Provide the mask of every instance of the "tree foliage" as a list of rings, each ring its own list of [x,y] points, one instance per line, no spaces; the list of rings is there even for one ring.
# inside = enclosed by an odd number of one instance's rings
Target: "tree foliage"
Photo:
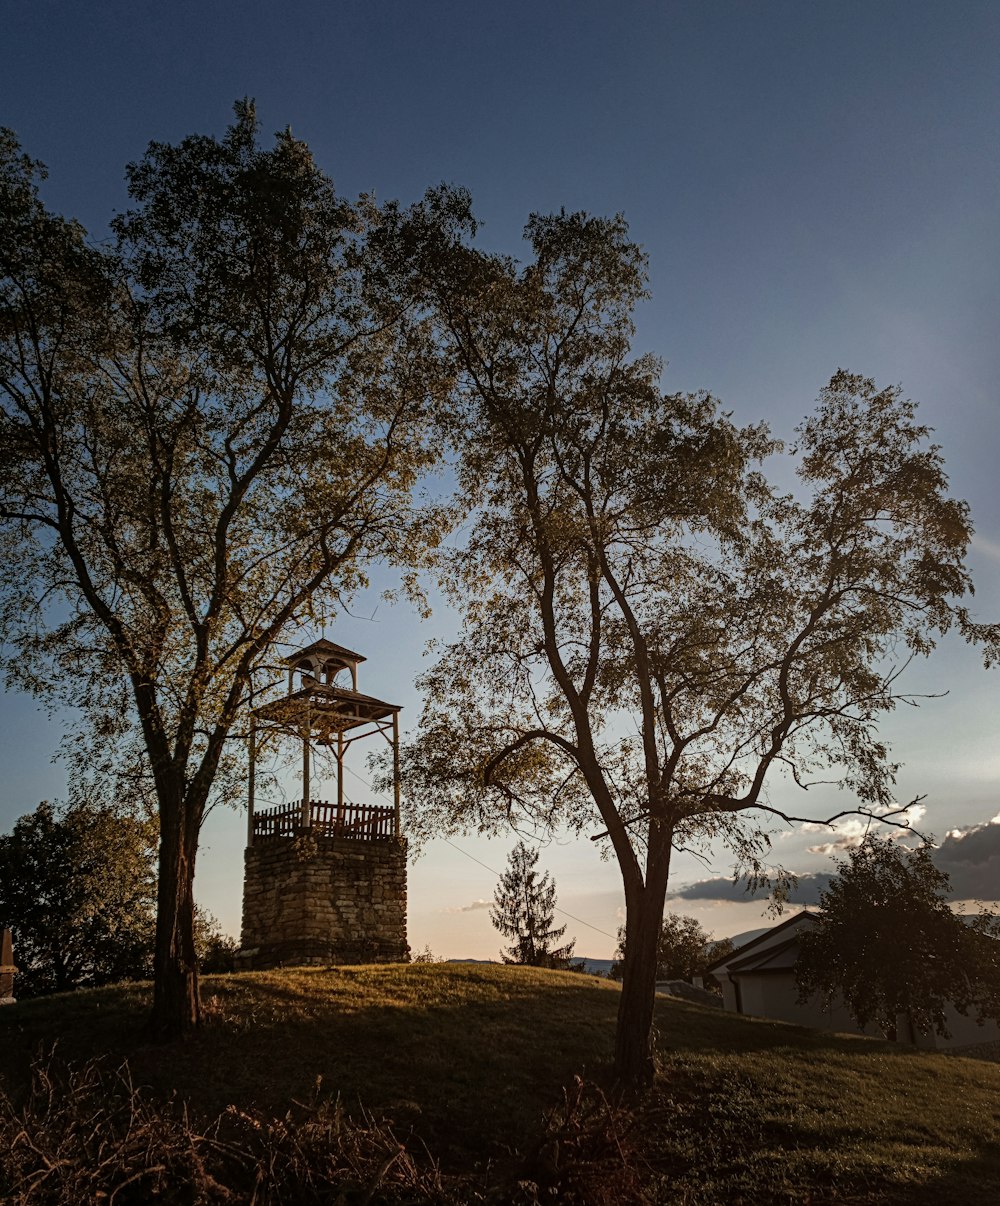
[[[151,968],[155,906],[156,824],[82,804],[60,811],[44,801],[33,813],[20,817],[9,834],[0,835],[0,924],[11,927],[18,966],[17,995],[26,997],[131,979],[148,978]]]
[[[616,1052],[617,1072],[629,1081],[648,1078],[657,948],[672,851],[723,839],[742,873],[764,874],[767,818],[786,816],[769,798],[768,786],[781,771],[800,785],[833,777],[878,816],[893,808],[894,765],[876,723],[899,700],[899,673],[909,656],[929,653],[937,636],[954,626],[995,653],[996,630],[976,626],[959,600],[971,586],[963,561],[971,531],[966,505],[949,497],[941,454],[901,391],[840,370],[821,392],[817,411],[799,426],[795,447],[801,490],[795,497],[773,489],[758,465],[779,446],[763,425],[738,427],[709,394],[663,393],[659,360],[631,353],[633,309],[646,293],[646,263],[621,220],[566,213],[531,219],[525,231],[532,253],[526,264],[474,249],[458,202],[448,240],[426,269],[459,382],[449,431],[460,452],[460,492],[470,507],[464,542],[447,563],[445,580],[464,625],[422,681],[427,700],[419,739],[406,755],[411,833],[468,827],[503,833],[515,819],[592,831],[620,863],[626,902],[626,956]]]
[[[29,997],[128,980],[150,979],[153,974],[156,906],[157,822],[85,802],[60,808],[43,801],[34,812],[18,818],[10,834],[0,835],[0,926],[9,926],[13,933],[18,969],[17,996]],[[202,908],[195,909],[195,942],[199,966],[206,972],[233,971],[237,942],[223,932],[217,919]]]
[[[572,956],[575,942],[558,947],[567,927],[553,927],[556,896],[556,888],[548,872],[540,875],[536,869],[540,853],[520,841],[511,853],[507,867],[497,884],[490,913],[491,922],[501,935],[514,941],[502,954],[504,962],[540,967],[565,967]]]
[[[714,940],[694,917],[667,912],[663,917],[656,955],[656,980],[682,980],[690,982],[712,962],[736,949],[729,938]],[[621,979],[625,956],[626,931],[623,925],[618,932],[618,944],[610,974],[615,979]]]
[[[261,147],[252,104],[243,102],[224,138],[190,136],[175,146],[155,143],[126,171],[132,207],[113,221],[114,240],[95,246],[77,224],[48,212],[37,193],[43,170],[20,151],[10,131],[0,136],[0,637],[9,651],[9,678],[59,704],[81,708],[90,750],[139,736],[146,778],[161,818],[154,1030],[169,1035],[197,1022],[199,1014],[193,885],[199,830],[212,792],[239,780],[243,763],[232,742],[254,697],[274,682],[272,651],[362,587],[373,561],[415,565],[437,532],[437,515],[417,506],[417,481],[436,455],[427,416],[443,384],[426,320],[404,264],[411,215],[363,197],[354,204],[339,197],[304,145],[286,131]]]
[[[891,840],[870,835],[838,864],[838,874],[821,895],[817,924],[803,935],[796,971],[802,999],[818,992],[827,1002],[839,994],[860,1025],[875,1024],[888,1036],[895,1036],[898,1017],[906,1015],[916,1031],[948,1037],[946,1010],[951,1003],[963,1014],[973,1013],[978,1019],[1000,1019],[1000,919],[988,913],[966,918],[952,911],[947,902],[950,889],[949,876],[934,865],[931,844],[909,849]]]

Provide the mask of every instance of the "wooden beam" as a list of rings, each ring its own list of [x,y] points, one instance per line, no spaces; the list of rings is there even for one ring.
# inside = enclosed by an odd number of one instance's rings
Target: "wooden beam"
[[[398,713],[393,713],[393,769],[394,791],[394,836],[399,838],[401,826],[400,815],[401,794],[400,785],[400,766]]]
[[[338,770],[337,793],[338,816],[342,813],[344,802],[344,786],[343,782],[344,770],[344,757],[345,749],[343,732],[338,730],[338,741],[337,764]]]
[[[309,828],[311,819],[310,808],[310,732],[307,724],[303,729],[302,739],[303,743],[302,798],[300,823],[302,827]]]
[[[256,734],[255,720],[251,716],[248,737],[249,770],[248,779],[248,822],[247,843],[248,847],[253,845],[254,835],[255,789]]]

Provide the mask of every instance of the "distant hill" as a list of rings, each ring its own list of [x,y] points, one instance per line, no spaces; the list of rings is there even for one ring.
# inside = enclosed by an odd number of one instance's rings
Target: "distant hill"
[[[578,960],[574,958],[574,962],[583,962],[586,972],[593,975],[608,975],[614,961],[609,959],[595,959],[582,957]]]
[[[736,948],[737,948],[768,932],[773,926],[765,926],[742,932],[732,936],[730,940]]]

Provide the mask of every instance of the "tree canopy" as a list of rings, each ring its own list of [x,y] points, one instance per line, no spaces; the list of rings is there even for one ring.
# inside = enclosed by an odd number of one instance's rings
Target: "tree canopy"
[[[566,926],[553,927],[556,893],[555,885],[547,871],[541,875],[536,869],[539,858],[539,852],[520,841],[511,853],[508,865],[497,884],[490,913],[491,922],[501,935],[514,941],[502,954],[504,962],[540,967],[564,967],[572,956],[575,942],[557,946],[565,933]]]
[[[193,883],[200,825],[212,792],[241,777],[243,761],[232,742],[253,699],[274,683],[274,649],[350,598],[374,563],[420,564],[421,550],[437,539],[437,514],[418,505],[418,479],[438,454],[428,421],[444,381],[404,253],[414,214],[364,197],[353,203],[339,197],[304,145],[286,131],[261,147],[253,106],[244,101],[225,137],[190,136],[174,146],[155,142],[126,172],[132,207],[114,219],[112,241],[93,244],[78,224],[48,212],[37,192],[43,170],[22,153],[9,130],[0,136],[0,629],[12,681],[81,711],[90,751],[136,734],[161,823],[154,1030],[171,1035],[199,1020]]]
[[[927,842],[912,850],[888,839],[870,835],[838,863],[838,873],[821,896],[817,924],[803,934],[796,970],[802,998],[818,993],[828,1002],[839,994],[860,1025],[875,1024],[888,1036],[895,1037],[898,1017],[907,1016],[915,1031],[948,1037],[946,1014],[949,1003],[963,1014],[973,1013],[978,1019],[1000,1020],[1000,918],[987,913],[965,917],[949,908],[950,878],[933,864],[933,847]]]
[[[0,834],[0,927],[11,927],[17,952],[18,996],[29,997],[153,976],[156,905],[157,826],[155,820],[85,801],[59,807],[43,801],[34,812],[18,818],[9,834]],[[210,913],[198,908],[195,915],[195,944],[200,968],[210,972],[232,971],[236,945]]]
[[[103,809],[79,805],[62,811],[42,802],[33,813],[20,817],[9,834],[0,835],[0,924],[12,928],[19,970],[17,992],[25,997],[149,976],[155,911],[155,824]]]
[[[963,562],[971,531],[967,506],[949,496],[942,457],[902,391],[842,370],[833,375],[788,452],[796,458],[800,488],[794,496],[771,487],[759,465],[780,446],[764,425],[740,427],[707,393],[663,393],[659,360],[631,353],[633,309],[646,293],[646,262],[621,221],[564,212],[529,220],[527,263],[475,250],[459,217],[426,271],[459,383],[450,416],[462,496],[470,508],[463,541],[448,560],[443,582],[464,622],[422,681],[427,700],[419,737],[406,757],[411,833],[469,827],[503,833],[514,820],[590,831],[620,863],[626,903],[626,955],[615,1064],[625,1080],[649,1077],[656,955],[672,851],[723,839],[743,872],[764,873],[768,818],[790,817],[772,802],[768,785],[782,771],[804,788],[818,778],[834,779],[857,800],[846,807],[885,816],[894,808],[894,765],[876,725],[901,697],[900,670],[952,627],[996,650],[996,629],[976,626],[961,601],[971,584]]]

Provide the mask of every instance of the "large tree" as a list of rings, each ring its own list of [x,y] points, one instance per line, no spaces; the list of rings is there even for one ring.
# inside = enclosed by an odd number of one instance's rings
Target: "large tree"
[[[598,832],[620,863],[626,906],[626,955],[615,1054],[622,1080],[642,1083],[653,1073],[651,1034],[658,944],[672,852],[722,838],[742,871],[763,872],[767,818],[784,815],[768,797],[768,784],[782,770],[804,787],[818,775],[835,779],[856,798],[849,806],[883,815],[893,808],[894,765],[875,725],[898,699],[899,666],[956,623],[967,637],[996,641],[993,630],[976,628],[959,601],[970,585],[963,561],[971,531],[966,506],[948,497],[942,457],[901,392],[845,372],[836,373],[795,440],[802,491],[794,497],[772,490],[756,464],[778,447],[764,426],[737,427],[709,395],[663,393],[658,360],[631,354],[633,308],[646,292],[646,264],[622,222],[566,213],[531,219],[525,232],[534,252],[526,265],[470,246],[460,207],[448,241],[425,268],[460,381],[450,432],[460,452],[459,483],[470,510],[463,544],[450,557],[445,584],[465,623],[423,680],[427,698],[420,739],[406,755],[412,833],[471,826],[501,833],[514,817]]]
[[[38,195],[39,167],[22,154],[10,132],[0,135],[0,631],[13,681],[81,709],[92,747],[137,731],[159,816],[159,868],[153,1030],[167,1037],[197,1023],[199,1015],[193,886],[199,830],[254,695],[275,679],[272,650],[363,585],[372,562],[414,563],[435,532],[434,515],[416,508],[417,479],[435,455],[426,424],[440,369],[405,262],[412,212],[339,198],[305,145],[286,131],[262,147],[252,105],[243,102],[224,138],[190,136],[176,145],[154,144],[126,173],[133,207],[114,219],[112,240],[93,244],[77,224],[48,212]]]
[[[817,924],[804,934],[796,971],[802,997],[818,993],[828,1001],[839,995],[860,1025],[875,1023],[887,1036],[895,1038],[898,1017],[905,1016],[916,1031],[948,1037],[947,1010],[951,1004],[962,1014],[972,1013],[980,1020],[1000,1020],[1000,917],[986,913],[964,917],[949,907],[950,878],[933,864],[933,847],[926,842],[913,849],[872,834],[838,863],[838,872],[821,896]]]

